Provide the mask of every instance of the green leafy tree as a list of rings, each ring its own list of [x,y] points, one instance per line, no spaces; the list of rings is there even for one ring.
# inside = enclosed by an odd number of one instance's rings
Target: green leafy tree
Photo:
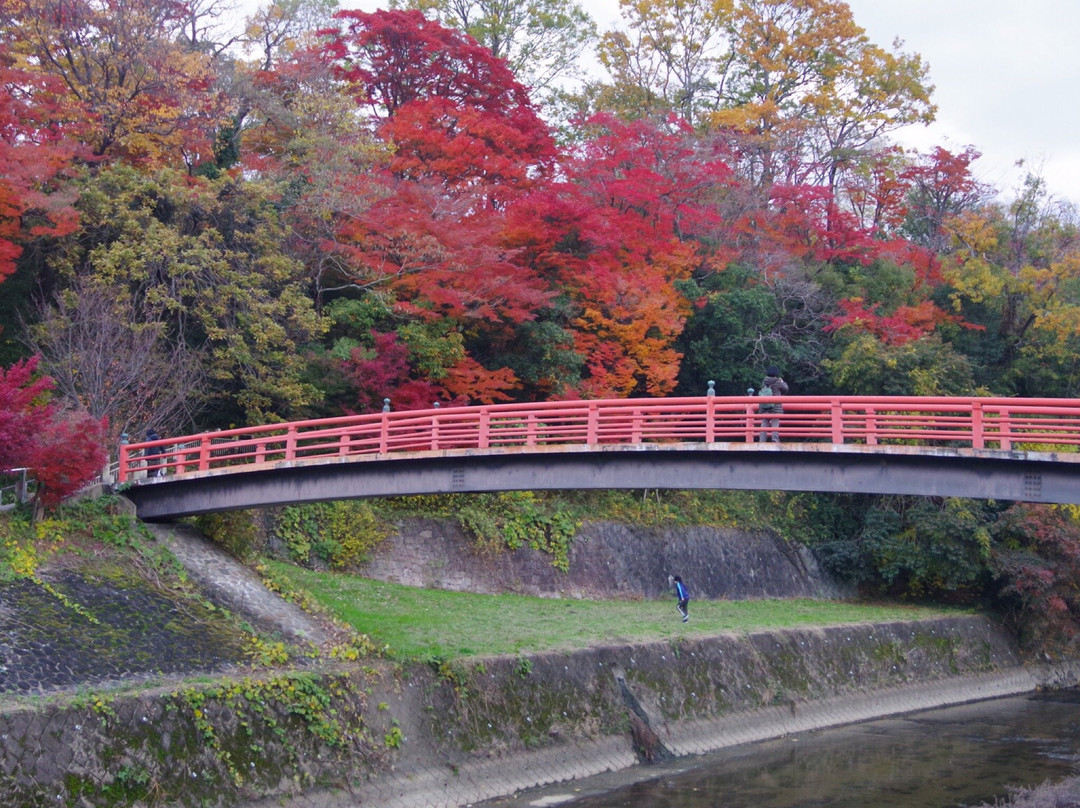
[[[777,279],[770,283],[746,265],[734,264],[723,270],[684,284],[683,291],[695,305],[678,343],[685,357],[680,371],[679,392],[685,395],[701,395],[710,379],[716,382],[716,392],[722,395],[743,395],[748,387],[757,387],[768,364],[777,364],[796,393],[809,394],[819,391],[821,363],[829,341],[824,329],[829,298],[813,284]]]
[[[898,344],[890,344],[869,333],[852,330],[838,336],[832,348],[833,355],[822,361],[834,391],[854,395],[915,395],[930,396],[971,395],[975,387],[970,361],[935,334]]]
[[[856,507],[858,525],[850,537],[828,538],[815,545],[815,550],[826,566],[842,577],[860,586],[865,592],[908,598],[927,598],[970,599],[978,596],[990,582],[992,547],[990,528],[995,517],[993,507],[985,503],[955,498],[897,497],[859,498],[848,503]]]
[[[78,278],[91,279],[104,287],[122,289],[131,311],[144,313],[147,325],[162,324],[166,338],[202,350],[209,384],[206,394],[217,425],[287,418],[317,393],[300,380],[304,364],[302,347],[322,333],[323,325],[306,293],[304,268],[280,250],[286,235],[271,200],[257,183],[243,183],[231,177],[210,180],[190,179],[169,170],[147,175],[120,166],[86,178],[78,205],[84,226],[79,239],[67,242],[61,266],[74,289]]]

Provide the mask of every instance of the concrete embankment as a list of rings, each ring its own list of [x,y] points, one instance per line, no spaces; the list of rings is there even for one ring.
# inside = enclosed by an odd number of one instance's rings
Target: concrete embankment
[[[134,695],[96,696],[9,706],[0,713],[0,788],[10,806],[158,804],[162,805],[333,806],[456,806],[543,785],[800,731],[944,705],[1031,691],[1037,678],[1022,665],[1008,636],[988,619],[973,617],[761,633],[432,665],[346,664],[334,670],[228,679]]]
[[[113,577],[53,575],[50,599],[82,606],[65,622],[61,613],[44,626],[30,625],[52,603],[40,593],[0,587],[0,790],[5,808],[56,806],[283,806],[297,808],[457,806],[521,790],[810,729],[1033,690],[1048,674],[1024,667],[1009,634],[981,616],[716,636],[689,635],[677,641],[607,646],[576,651],[427,664],[336,658],[322,627],[269,591],[235,561],[186,528],[157,526],[154,532],[190,570],[210,600],[293,642],[322,650],[303,670],[245,669],[223,626],[213,635],[207,617],[187,621],[189,610]],[[816,591],[823,584],[808,560],[767,535],[718,537],[689,529],[657,548],[655,536],[613,525],[591,526],[576,547],[571,576],[551,572],[550,561],[536,554],[467,563],[459,534],[422,522],[391,544],[372,566],[416,576],[418,582],[469,588],[494,579],[542,595],[592,593],[595,586],[641,598],[670,569],[695,569],[699,593],[788,594]],[[162,682],[160,674],[204,673],[197,683]],[[1075,684],[1075,670],[1057,669],[1053,685]],[[106,645],[123,638],[122,650],[107,657]],[[118,678],[140,689],[119,690]]]
[[[947,705],[1032,691],[1037,677],[1020,663],[1010,638],[985,617],[959,617],[932,621],[850,626],[717,637],[670,643],[599,648],[573,653],[477,662],[438,672],[413,669],[390,689],[378,688],[389,715],[397,716],[404,737],[389,769],[356,789],[361,802],[389,806],[456,806],[538,786],[808,730]]]

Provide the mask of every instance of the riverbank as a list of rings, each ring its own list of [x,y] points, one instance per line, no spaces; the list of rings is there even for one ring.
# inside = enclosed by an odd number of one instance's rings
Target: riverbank
[[[78,695],[9,707],[0,712],[1,785],[12,806],[138,804],[327,807],[375,804],[382,806],[459,806],[531,788],[802,731],[946,705],[1031,691],[1039,678],[1021,663],[1008,636],[989,620],[974,616],[881,625],[858,625],[591,649],[577,652],[480,659],[451,664],[343,663],[318,669],[228,677],[125,694]]]
[[[159,526],[154,531],[216,603],[312,652],[301,667],[252,669],[240,663],[238,649],[218,655],[200,678],[135,677],[101,690],[69,689],[8,700],[0,711],[0,788],[11,806],[226,805],[328,808],[374,803],[384,806],[457,806],[544,785],[805,730],[1031,690],[1048,676],[1024,666],[1008,634],[987,618],[972,615],[912,621],[679,637],[648,643],[612,643],[580,650],[396,663],[357,655],[335,643],[334,631],[262,587],[256,576],[190,530]],[[190,631],[162,635],[147,651],[135,646],[123,656],[130,674],[139,656],[187,642]],[[106,581],[107,597],[145,612],[144,601],[130,598],[116,581]],[[88,612],[80,634],[100,633],[105,612]],[[69,605],[77,602],[78,589],[58,589],[59,577],[51,586]],[[1068,684],[1074,672],[1059,668],[1057,684]],[[72,660],[88,653],[72,649]]]

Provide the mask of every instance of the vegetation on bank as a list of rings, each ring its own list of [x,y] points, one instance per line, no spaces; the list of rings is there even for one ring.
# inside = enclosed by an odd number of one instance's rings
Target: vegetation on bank
[[[692,623],[678,623],[672,602],[559,600],[511,595],[480,595],[418,589],[379,582],[348,574],[348,565],[334,560],[362,560],[364,554],[341,555],[341,547],[372,549],[395,515],[409,514],[444,515],[457,506],[471,513],[499,508],[502,522],[513,526],[501,547],[489,536],[476,538],[478,553],[509,551],[518,537],[528,535],[527,524],[574,523],[591,507],[593,515],[635,516],[643,522],[721,516],[724,497],[628,493],[555,501],[527,495],[501,495],[484,498],[420,498],[373,504],[356,502],[282,509],[276,513],[276,545],[290,560],[261,562],[258,566],[271,585],[310,608],[321,610],[372,641],[353,644],[364,654],[378,647],[399,658],[444,658],[576,648],[611,642],[644,642],[694,634],[917,618],[941,613],[933,608],[902,605],[864,605],[806,600],[723,602],[694,601]],[[49,591],[77,618],[85,609],[56,589],[42,571],[94,558],[100,572],[108,566],[134,572],[181,596],[193,597],[186,573],[135,519],[121,510],[115,497],[73,503],[58,510],[50,519],[34,521],[24,509],[0,515],[0,581],[25,578]],[[270,547],[258,541],[253,511],[216,516],[211,524],[234,540],[222,542],[232,553],[253,562]],[[254,642],[252,661],[266,665],[287,663],[289,655],[283,645]],[[749,519],[753,503],[748,500],[737,510],[735,497],[728,503],[727,520],[739,514]],[[553,553],[553,566],[560,567],[559,557]]]
[[[99,557],[109,553],[122,555],[127,566],[145,577],[180,587],[187,586],[186,573],[170,552],[156,543],[142,524],[121,506],[117,497],[108,496],[99,498],[78,500],[59,507],[46,518],[34,520],[28,508],[18,508],[0,514],[0,582],[24,577],[47,586],[38,573],[45,566],[69,558]]]
[[[566,570],[576,529],[584,520],[607,520],[651,527],[705,525],[772,532],[812,549],[827,571],[856,587],[864,598],[901,603],[955,604],[987,610],[1006,620],[1030,653],[1071,656],[1080,637],[1080,593],[1074,585],[1080,578],[1080,508],[946,498],[737,491],[663,491],[651,489],[616,491],[507,492],[495,494],[430,496],[295,506],[275,511],[269,519],[252,511],[198,520],[199,527],[243,558],[265,554],[309,568],[347,571],[365,560],[403,515],[454,520],[473,540],[476,553],[493,554],[527,546],[548,553],[555,568]]]
[[[290,563],[268,562],[270,574],[305,592],[335,617],[370,637],[397,658],[433,660],[579,649],[600,645],[661,641],[693,636],[812,626],[922,619],[950,613],[943,609],[919,606],[861,604],[803,599],[783,600],[693,601],[690,623],[681,623],[673,600],[588,600],[571,598],[551,599],[510,594],[488,595],[417,588],[335,573],[306,570]]]
[[[946,604],[985,610],[1006,619],[1029,653],[1072,654],[1080,633],[1073,615],[1080,612],[1074,581],[1080,579],[1080,509],[1069,507],[947,499],[751,492],[638,490],[430,496],[314,504],[268,510],[216,514],[196,520],[196,525],[236,557],[250,563],[267,556],[296,565],[286,586],[325,590],[311,597],[336,612],[332,590],[349,587],[349,578],[304,578],[304,569],[347,573],[367,559],[403,516],[453,519],[473,540],[477,554],[496,554],[527,546],[548,553],[555,568],[566,570],[576,529],[585,519],[605,519],[655,527],[666,525],[707,525],[773,532],[810,547],[831,573],[854,584],[866,600],[904,604]],[[107,498],[62,507],[47,519],[33,521],[24,509],[0,515],[0,580],[22,577],[50,585],[36,574],[40,566],[63,554],[93,553],[93,546],[126,553],[151,577],[183,583],[185,574],[131,517],[119,513],[113,500]],[[480,642],[409,630],[409,621],[421,622],[425,605],[402,624],[394,614],[370,623],[377,611],[369,602],[362,620],[349,613],[339,614],[344,621],[380,635],[378,644],[402,642],[401,654],[477,652]],[[578,603],[580,623],[598,628],[594,635],[577,625],[535,635],[548,648],[561,636],[588,642],[620,637],[621,605],[601,614],[597,605]],[[742,630],[741,617],[715,614],[709,630]],[[664,606],[655,618],[644,612],[629,619],[669,630]],[[793,616],[782,609],[759,625],[774,626]],[[463,621],[490,608],[476,604],[465,609]],[[548,607],[542,600],[530,607],[539,615]],[[509,653],[522,650],[521,640],[508,643]],[[450,606],[431,613],[450,614]]]
[[[1008,801],[996,801],[993,806],[985,802],[977,808],[1072,808],[1080,804],[1080,777],[1072,777],[1057,783],[1046,782],[1031,788],[1022,787],[1011,789]]]

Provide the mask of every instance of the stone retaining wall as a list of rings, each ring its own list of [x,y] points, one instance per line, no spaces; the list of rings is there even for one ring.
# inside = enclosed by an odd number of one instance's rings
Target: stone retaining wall
[[[680,574],[691,585],[694,598],[715,599],[837,597],[847,594],[821,570],[811,552],[768,531],[751,531],[703,526],[651,528],[605,521],[585,522],[576,534],[570,549],[568,573],[553,568],[551,556],[526,547],[489,556],[477,556],[472,543],[451,520],[411,519],[399,522],[397,532],[376,549],[372,558],[357,571],[364,576],[419,587],[487,593],[514,592],[537,596],[605,598],[626,597],[655,598],[668,594],[667,575]]]
[[[973,616],[927,621],[755,633],[428,666],[357,663],[318,674],[279,674],[267,679],[228,680],[134,696],[90,697],[10,707],[0,712],[0,790],[7,806],[207,805],[284,806],[306,808],[458,806],[524,789],[797,731],[1032,690],[1037,680],[1021,663],[1010,637],[987,618]]]

